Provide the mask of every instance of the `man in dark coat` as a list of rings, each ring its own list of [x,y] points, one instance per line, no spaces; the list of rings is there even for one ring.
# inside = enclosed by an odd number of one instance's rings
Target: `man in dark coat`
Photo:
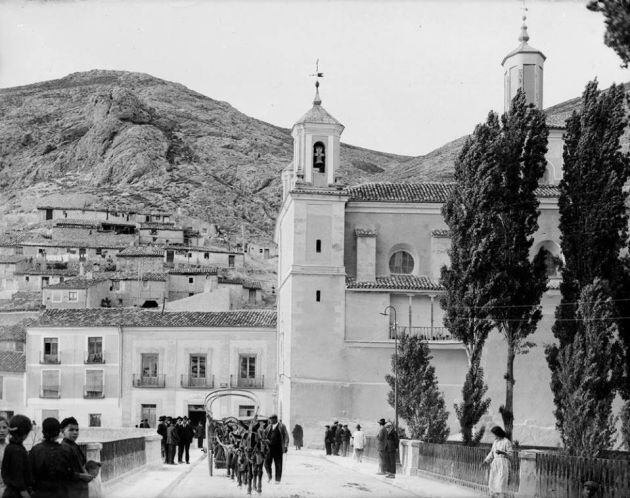
[[[175,424],[175,428],[173,432],[173,438],[177,447],[177,455],[178,459],[177,463],[182,465],[183,461],[183,452],[184,448],[183,443],[183,421],[181,417],[177,417]]]
[[[386,448],[387,468],[385,470],[387,473],[386,477],[395,479],[397,454],[399,443],[399,438],[396,429],[392,423],[388,422],[386,426],[387,433]]]
[[[30,498],[63,498],[68,495],[65,486],[66,482],[70,481],[72,477],[68,469],[63,464],[64,460],[61,445],[56,441],[60,433],[60,422],[53,417],[44,419],[42,426],[43,441],[32,447],[29,454],[29,460],[33,481],[33,492]]]
[[[166,440],[166,463],[173,465],[175,464],[174,460],[177,444],[179,440],[178,437],[175,422],[171,417],[167,417],[166,422],[167,433]]]
[[[269,450],[265,462],[265,467],[269,481],[271,481],[272,475],[272,461],[275,467],[275,482],[280,484],[282,473],[282,468],[283,454],[288,451],[289,437],[288,432],[284,424],[278,421],[277,415],[272,415],[268,418],[270,423],[265,430],[265,437],[269,444]]]
[[[180,437],[180,443],[178,457],[180,464],[182,460],[182,455],[185,459],[185,463],[189,465],[190,455],[189,457],[190,446],[193,440],[194,436],[194,430],[189,421],[187,417],[184,417],[181,424],[179,433]]]
[[[340,426],[338,422],[335,422],[336,426],[334,444],[334,452],[335,456],[341,454],[339,453],[342,447],[342,441],[343,429],[341,425]]]
[[[337,443],[337,439],[338,433],[341,429],[341,428],[338,421],[335,421],[331,429],[332,455],[338,455],[339,453],[339,444]]]
[[[326,428],[325,433],[325,445],[326,455],[331,455],[332,453],[332,436],[331,429],[330,425],[326,425],[325,428]]]
[[[349,447],[350,445],[351,433],[346,424],[344,424],[341,431],[341,440],[342,456],[346,457],[348,454]]]
[[[79,426],[77,420],[72,416],[62,420],[60,426],[63,436],[63,440],[61,444],[63,462],[69,477],[69,479],[66,484],[68,498],[88,498],[88,483],[94,478],[85,470],[86,459],[84,454],[76,443],[79,435]]]
[[[387,470],[387,455],[386,451],[387,447],[387,430],[385,427],[385,419],[381,418],[378,422],[380,427],[376,437],[377,445],[376,443],[379,459],[379,469],[378,474],[382,475],[386,474]]]
[[[166,463],[166,451],[167,429],[165,421],[167,417],[161,416],[159,418],[159,423],[157,427],[157,433],[162,437],[161,444],[161,453],[164,460]]]

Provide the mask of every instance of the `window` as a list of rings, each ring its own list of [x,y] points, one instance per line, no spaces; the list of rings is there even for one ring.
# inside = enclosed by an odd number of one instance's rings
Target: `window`
[[[189,251],[188,256],[189,259],[192,258],[192,253],[190,252]]]
[[[103,370],[87,370],[86,375],[85,398],[99,398],[103,397]]]
[[[239,417],[253,417],[255,410],[255,406],[251,405],[239,405]]]
[[[321,253],[321,241],[322,240],[318,239],[316,241],[316,251],[317,253]],[[262,250],[261,251],[262,253]]]
[[[72,248],[67,248],[67,253],[70,254],[76,254],[76,249]]]
[[[145,289],[149,288],[149,281],[147,280],[143,280],[142,283],[142,287]]]
[[[44,277],[42,277],[41,282],[42,289],[48,286],[49,285],[50,277],[46,276]]]
[[[88,363],[103,363],[103,358],[102,337],[88,337],[88,357],[87,359]]]
[[[255,379],[256,375],[256,355],[240,355],[240,379]]]
[[[142,354],[141,359],[142,377],[157,377],[158,373],[158,365],[159,355],[157,354],[151,353],[149,354]]]
[[[91,427],[101,427],[101,415],[102,414],[99,413],[95,414],[89,414],[89,422],[88,426]]]
[[[194,277],[189,277],[188,279],[188,283],[190,284],[194,284]]]
[[[313,149],[313,169],[318,171],[320,173],[324,173],[326,169],[326,165],[325,162],[326,158],[325,149],[323,142],[319,141],[314,144]]]
[[[23,255],[23,247],[21,246],[16,246],[15,249],[15,254],[18,255]]]
[[[43,255],[45,252],[43,248],[38,248],[38,253],[39,255]]]
[[[58,338],[44,338],[44,352],[43,350],[44,358],[44,363],[57,363],[59,359],[58,350]]]
[[[204,258],[205,260],[209,260],[209,253],[207,252],[204,253]]]
[[[414,261],[412,256],[408,252],[404,251],[398,251],[391,256],[389,263],[390,272],[394,274],[411,274],[414,268]]]
[[[235,256],[233,255],[229,255],[228,258],[228,265],[231,269],[232,268],[235,266]]]
[[[117,281],[112,281],[111,291],[119,291],[121,290],[121,286],[120,283],[122,282],[115,280]]]
[[[68,294],[68,301],[71,302],[77,302],[78,300],[78,295],[76,291],[69,291]]]
[[[30,281],[30,277],[28,276],[29,275],[25,276],[25,282],[29,282]]]
[[[190,355],[190,374],[191,378],[206,378],[206,355]]]
[[[96,248],[95,250],[95,254],[98,256],[102,256],[102,248]]]
[[[321,300],[321,292],[322,291],[318,290],[316,292],[316,302],[320,302]]]
[[[248,298],[249,304],[255,304],[256,302],[256,290],[254,289],[249,289],[249,294]]]
[[[58,303],[62,302],[62,293],[59,291],[53,291],[52,294],[52,302]]]
[[[42,390],[41,394],[43,398],[58,398],[60,393],[60,387],[59,382],[60,374],[59,370],[42,370]]]

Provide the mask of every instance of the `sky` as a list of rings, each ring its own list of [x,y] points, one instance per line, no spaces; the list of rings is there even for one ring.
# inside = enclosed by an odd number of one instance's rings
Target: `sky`
[[[503,71],[500,64],[505,54],[517,47],[524,2],[516,0],[479,1],[475,0],[374,0],[370,1],[260,0],[241,1],[195,0],[0,0],[0,87],[10,87],[63,77],[70,73],[95,69],[109,69],[141,72],[182,84],[213,99],[226,101],[245,114],[288,129],[312,104],[315,60],[324,74],[320,89],[324,107],[346,127],[341,141],[357,146],[404,155],[421,155],[472,131],[476,123],[484,120],[489,110],[503,111]],[[530,44],[547,55],[544,71],[544,107],[579,96],[588,80],[597,77],[601,87],[630,80],[630,72],[621,68],[617,55],[603,43],[604,23],[601,14],[589,12],[582,0],[526,1]]]

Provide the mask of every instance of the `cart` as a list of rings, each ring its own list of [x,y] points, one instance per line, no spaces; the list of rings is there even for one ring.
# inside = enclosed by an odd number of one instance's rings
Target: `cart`
[[[217,434],[221,429],[229,424],[237,424],[244,420],[233,416],[220,419],[214,418],[212,409],[215,401],[225,397],[239,397],[247,399],[254,405],[254,416],[248,420],[253,418],[257,419],[260,406],[258,398],[253,392],[241,389],[222,388],[211,391],[206,397],[204,403],[206,415],[208,449],[207,456],[208,454],[209,475],[213,476],[213,468],[221,469],[226,467],[226,457],[223,447],[217,443],[216,438]]]

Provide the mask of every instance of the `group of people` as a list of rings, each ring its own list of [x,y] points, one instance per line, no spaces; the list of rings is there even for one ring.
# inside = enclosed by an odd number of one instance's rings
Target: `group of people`
[[[198,448],[203,449],[203,441],[205,438],[205,424],[201,420],[197,425],[193,425],[187,416],[181,417],[160,416],[157,432],[162,438],[161,446],[164,463],[171,465],[175,465],[175,455],[177,452],[177,464],[190,463],[190,447],[192,442],[196,438],[198,442]]]
[[[337,420],[331,425],[326,425],[324,444],[325,442],[326,455],[333,455],[347,457],[351,446],[351,441],[354,449],[354,456],[358,461],[362,461],[362,457],[365,445],[365,433],[361,430],[361,426],[357,425],[354,434],[350,431],[347,424],[340,425]]]
[[[65,418],[60,422],[55,418],[46,418],[42,423],[42,441],[34,445],[28,453],[23,444],[33,427],[31,420],[23,415],[15,415],[9,420],[0,416],[0,497],[5,498],[102,498],[101,482],[99,477],[100,463],[92,460],[88,461],[76,442],[79,436],[79,424],[74,417]],[[64,438],[58,443],[60,435]]]
[[[397,454],[399,443],[399,436],[396,428],[392,422],[381,418],[378,422],[380,427],[376,437],[376,442],[379,459],[379,475],[384,475],[388,478],[395,478]]]

